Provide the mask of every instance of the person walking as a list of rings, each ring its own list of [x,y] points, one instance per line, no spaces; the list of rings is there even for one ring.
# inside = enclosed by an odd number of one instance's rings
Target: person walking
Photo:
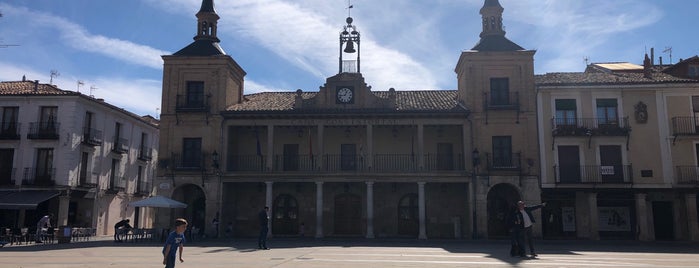
[[[269,214],[268,216],[269,207],[265,206],[263,210],[258,213],[258,217],[260,225],[260,231],[258,241],[258,248],[266,250],[270,249],[266,246],[266,243],[268,232]]]
[[[37,227],[35,237],[35,242],[38,243],[43,243],[42,237],[43,231],[42,233],[43,228],[51,228],[51,224],[50,221],[53,216],[54,215],[50,213],[40,218],[40,219],[37,223]]]
[[[532,227],[535,222],[535,218],[532,216],[531,212],[546,206],[545,202],[539,205],[533,206],[526,206],[525,202],[521,201],[517,201],[517,209],[514,213],[513,217],[515,226],[514,230],[519,250],[520,257],[526,257],[525,252],[525,248],[524,243],[526,242],[529,248],[531,258],[535,258],[538,256],[535,252],[533,244],[532,233]]]
[[[167,238],[164,246],[162,251],[163,257],[163,263],[165,266],[165,268],[174,268],[176,263],[177,250],[179,253],[179,258],[180,262],[184,262],[182,257],[183,251],[183,245],[185,241],[184,233],[187,228],[187,220],[180,218],[175,220],[174,228],[175,226],[175,231],[170,232]]]

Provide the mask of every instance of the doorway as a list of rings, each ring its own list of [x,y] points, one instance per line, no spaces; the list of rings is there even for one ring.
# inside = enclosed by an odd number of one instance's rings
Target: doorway
[[[488,238],[502,238],[509,237],[509,225],[507,220],[512,212],[514,212],[516,202],[522,199],[521,198],[517,188],[509,184],[503,183],[502,184],[498,184],[492,187],[488,193],[487,198],[487,206]]]
[[[299,209],[297,200],[292,196],[287,194],[283,194],[278,196],[274,202],[272,224],[274,234],[285,235],[291,235],[298,234],[299,227],[298,226],[298,213]]]
[[[674,224],[673,207],[673,203],[669,201],[658,201],[652,202],[653,214],[653,221],[655,233],[655,240],[674,240]]]
[[[361,214],[362,210],[361,203],[361,198],[357,195],[346,193],[335,196],[334,233],[338,235],[361,235]]]

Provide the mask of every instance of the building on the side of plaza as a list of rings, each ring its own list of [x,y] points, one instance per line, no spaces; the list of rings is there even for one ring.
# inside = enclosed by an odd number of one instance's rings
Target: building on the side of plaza
[[[245,70],[221,49],[217,35],[218,17],[212,0],[204,0],[197,15],[197,33],[192,43],[172,55],[164,56],[160,151],[157,182],[158,192],[188,204],[188,209],[161,210],[156,225],[165,226],[175,217],[185,217],[208,234],[220,233],[229,222],[233,225],[234,236],[256,236],[259,228],[257,214],[266,206],[270,207],[270,233],[276,236],[296,236],[302,231],[313,236],[449,238],[508,237],[506,220],[516,201],[540,202],[533,57],[534,51],[524,49],[505,38],[502,22],[503,9],[496,0],[487,0],[481,10],[483,29],[480,42],[472,49],[462,53],[455,70],[458,77],[458,90],[373,91],[362,75],[360,61],[360,33],[350,16],[340,32],[338,74],[328,77],[318,92],[268,92],[244,95]],[[219,218],[218,232],[211,223]]]
[[[601,63],[589,65],[584,72],[570,73],[550,73],[536,76],[538,110],[542,198],[549,203],[543,213],[543,236],[549,238],[580,238],[595,239],[616,238],[646,240],[699,240],[697,213],[697,186],[699,182],[699,79],[699,59],[695,57],[670,65],[656,65],[647,54],[643,65],[627,63]]]
[[[154,212],[146,209],[139,210],[126,206],[130,201],[149,196],[153,193],[153,181],[157,157],[158,131],[158,121],[149,115],[141,117],[106,102],[78,92],[63,90],[53,85],[23,79],[19,81],[0,82],[0,226],[12,228],[28,227],[34,229],[39,218],[50,213],[54,215],[52,226],[64,226],[96,228],[97,234],[111,234],[115,223],[124,218],[129,218],[138,226],[150,226]]]

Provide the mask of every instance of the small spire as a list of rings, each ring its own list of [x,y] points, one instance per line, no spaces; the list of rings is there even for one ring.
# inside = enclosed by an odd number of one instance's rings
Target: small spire
[[[199,13],[206,12],[216,13],[215,12],[213,0],[203,0],[202,3]]]
[[[207,40],[215,42],[221,42],[217,37],[217,22],[220,17],[216,13],[214,8],[214,4],[213,0],[202,0],[202,4],[200,10],[196,15],[197,19],[198,19],[197,34],[194,38],[194,40]]]
[[[483,37],[487,35],[500,35],[504,37],[505,33],[502,22],[502,16],[504,9],[500,4],[498,0],[485,0],[483,7],[480,9],[480,13],[482,16],[483,23],[482,21],[483,30],[479,37]]]

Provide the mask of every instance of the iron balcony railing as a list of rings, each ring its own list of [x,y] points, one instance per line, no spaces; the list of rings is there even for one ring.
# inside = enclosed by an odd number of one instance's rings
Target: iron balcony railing
[[[192,99],[188,99],[183,95],[177,95],[176,108],[176,112],[206,112],[210,110],[209,97],[210,99],[211,95],[202,96],[196,100]]]
[[[110,178],[110,181],[109,190],[116,192],[124,191],[126,188],[126,177],[122,176],[115,176],[112,178]]]
[[[90,171],[88,171],[84,174],[80,174],[78,183],[80,187],[91,188],[93,188],[97,186],[97,184],[96,180],[94,176],[90,176],[92,175]]]
[[[255,172],[283,172],[294,171],[307,172],[311,171],[322,172],[412,172],[420,170],[418,155],[414,154],[374,154],[372,165],[369,165],[369,156],[357,154],[350,155],[332,154],[330,155],[273,155],[271,170],[266,170],[266,157],[259,155],[230,155],[228,162],[228,171]],[[464,156],[460,154],[426,154],[424,158],[424,167],[421,171],[465,171]]]
[[[673,135],[699,135],[699,118],[693,117],[672,117],[672,123]]]
[[[554,165],[554,169],[555,179],[557,184],[584,184],[591,183],[600,184],[608,183],[615,184],[624,183],[624,184],[633,182],[632,165],[578,165],[560,166]]]
[[[500,95],[495,95],[485,92],[484,95],[485,108],[489,110],[518,110],[520,105],[519,92],[509,92],[508,94]]]
[[[116,153],[121,154],[127,153],[129,149],[128,144],[128,139],[115,137],[113,138],[114,144],[112,150],[112,151]]]
[[[205,156],[202,152],[202,154],[197,154],[187,155],[183,156],[179,154],[173,154],[172,159],[174,162],[174,169],[182,171],[201,171],[205,168],[204,163]]]
[[[84,128],[83,131],[82,143],[92,146],[99,146],[103,144],[103,142],[102,131],[92,128]]]
[[[139,150],[138,159],[144,161],[148,161],[152,160],[152,148],[146,146],[142,146]]]
[[[152,185],[151,181],[145,180],[138,182],[138,188],[136,189],[136,193],[147,196],[148,195],[152,192]]]
[[[676,166],[676,179],[678,184],[699,184],[699,166]]]
[[[23,185],[46,186],[51,186],[55,185],[55,168],[24,168],[24,174],[22,182]]]
[[[34,122],[30,123],[29,127],[29,131],[27,134],[27,139],[38,139],[59,140],[59,133],[60,123],[53,121],[49,121],[47,122]]]
[[[487,167],[489,171],[521,171],[521,153],[505,154],[500,154],[494,155],[496,154],[485,153],[487,163]]]
[[[21,125],[20,123],[12,122],[4,122],[1,124],[0,131],[0,140],[19,140],[20,138],[20,133]]]
[[[626,136],[631,130],[629,126],[628,117],[622,118],[552,118],[551,120],[553,136]]]

